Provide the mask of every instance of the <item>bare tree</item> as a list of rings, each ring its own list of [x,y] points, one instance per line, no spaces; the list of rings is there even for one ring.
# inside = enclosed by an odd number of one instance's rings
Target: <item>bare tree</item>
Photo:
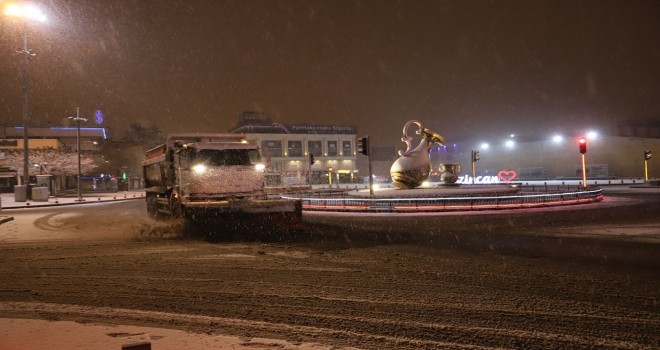
[[[50,148],[41,148],[35,149],[29,151],[29,158],[30,162],[29,166],[31,174],[45,174],[69,176],[78,174],[78,160],[76,151],[61,150]],[[5,153],[9,168],[17,171],[21,177],[23,174],[23,154],[22,150],[14,150]],[[97,163],[92,155],[83,153],[81,155],[81,170],[83,174],[91,173],[97,167]]]
[[[163,142],[164,139],[160,130],[157,125],[153,124],[148,127],[144,127],[138,123],[133,123],[123,137],[119,140],[108,140],[103,143],[99,154],[99,158],[97,162],[99,165],[98,171],[105,174],[114,174],[118,176],[121,174],[121,169],[124,169],[131,176],[141,176],[141,163],[144,158],[145,151]]]

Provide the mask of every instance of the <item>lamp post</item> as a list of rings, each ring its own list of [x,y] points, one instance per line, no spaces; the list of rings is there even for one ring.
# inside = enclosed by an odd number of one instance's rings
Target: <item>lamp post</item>
[[[29,58],[37,55],[28,49],[28,34],[27,26],[28,20],[35,20],[42,23],[46,21],[46,16],[37,8],[33,6],[23,6],[16,4],[7,4],[4,8],[3,13],[8,16],[23,19],[23,48],[17,52],[22,53],[23,59],[23,65],[22,69],[23,75],[22,87],[23,93],[23,153],[24,157],[23,176],[23,185],[27,185],[29,178],[28,133],[28,122],[29,118],[28,107],[28,64]]]
[[[77,201],[85,201],[82,199],[80,182],[81,180],[81,158],[80,135],[80,122],[82,121],[86,122],[88,118],[79,117],[79,107],[77,107],[76,117],[69,117],[67,118],[77,122],[77,164],[78,168],[77,179],[77,191],[78,197]]]

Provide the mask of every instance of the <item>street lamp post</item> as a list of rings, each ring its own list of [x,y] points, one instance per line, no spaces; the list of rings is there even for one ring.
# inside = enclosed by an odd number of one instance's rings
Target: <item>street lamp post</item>
[[[28,20],[35,20],[41,22],[46,22],[46,17],[38,8],[31,6],[22,6],[15,4],[7,4],[4,9],[4,15],[23,19],[23,47],[19,52],[23,57],[22,77],[23,105],[23,153],[24,157],[23,176],[23,185],[27,185],[29,178],[28,131],[28,122],[29,118],[28,103],[29,90],[28,79],[28,60],[36,54],[28,49],[28,33],[27,26]]]
[[[29,88],[28,81],[28,63],[29,57],[35,55],[29,51],[27,43],[27,21],[23,20],[23,49],[20,51],[23,55],[23,124],[23,152],[24,158],[23,185],[27,185],[29,181],[29,167],[28,144],[29,140],[28,131],[28,118],[29,120],[28,103]]]
[[[77,107],[76,117],[67,117],[70,119],[77,122],[77,164],[78,168],[77,179],[77,187],[78,201],[83,201],[81,193],[81,156],[80,133],[80,122],[82,121],[86,122],[88,118],[79,117],[79,107]]]

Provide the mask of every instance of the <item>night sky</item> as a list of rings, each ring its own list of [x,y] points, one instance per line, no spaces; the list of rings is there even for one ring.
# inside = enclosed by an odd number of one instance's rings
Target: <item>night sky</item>
[[[96,109],[104,111],[105,123],[118,136],[133,122],[146,126],[156,123],[163,132],[205,131],[225,132],[237,124],[239,112],[250,110],[262,111],[279,123],[356,125],[360,135],[370,134],[374,144],[398,144],[403,124],[410,119],[418,119],[447,139],[478,135],[489,137],[513,133],[542,135],[556,130],[574,134],[588,128],[603,129],[616,122],[658,122],[660,118],[660,1],[507,1],[235,0],[152,0],[43,0],[38,4],[49,18],[48,24],[29,24],[29,47],[38,54],[29,64],[31,125],[62,125],[79,105],[83,116],[91,117]],[[22,46],[22,25],[4,15],[0,20],[0,124],[22,124],[22,56],[15,51]]]

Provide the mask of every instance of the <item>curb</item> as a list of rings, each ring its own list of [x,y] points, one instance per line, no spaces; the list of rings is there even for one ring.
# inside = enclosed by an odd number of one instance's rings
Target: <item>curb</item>
[[[4,216],[6,217],[0,216],[0,225],[10,221],[14,220],[14,217]]]
[[[48,202],[36,202],[39,204],[34,204],[35,202],[29,202],[30,204],[19,206],[6,207],[2,207],[2,211],[9,210],[27,209],[34,208],[43,208],[57,206],[61,206],[80,205],[98,203],[111,202],[115,202],[131,200],[142,199],[144,200],[145,196],[136,196],[138,197],[124,198],[117,198],[102,200],[85,200],[81,202],[60,203]]]

